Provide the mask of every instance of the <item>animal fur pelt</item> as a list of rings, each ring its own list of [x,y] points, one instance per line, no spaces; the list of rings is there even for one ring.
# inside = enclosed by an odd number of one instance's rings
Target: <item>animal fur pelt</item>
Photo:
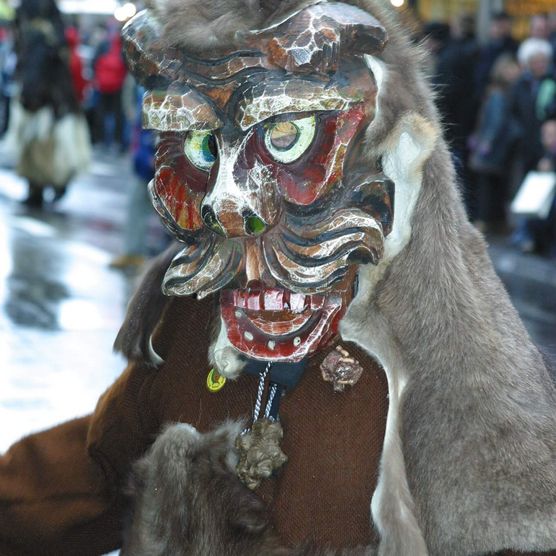
[[[449,150],[438,131],[439,121],[431,91],[421,71],[421,52],[411,45],[384,2],[360,1],[387,29],[390,41],[381,55],[366,58],[379,86],[377,116],[366,132],[366,152],[361,164],[380,156],[385,172],[396,184],[395,228],[385,243],[385,257],[378,267],[366,266],[359,270],[360,289],[340,327],[343,339],[354,341],[380,361],[388,376],[390,406],[379,482],[372,501],[373,518],[381,535],[380,554],[452,556],[492,553],[505,549],[540,552],[556,548],[556,390],[548,369],[521,322],[488,257],[485,241],[469,222],[456,187],[456,178]]]
[[[210,49],[218,46],[223,42],[229,42],[236,31],[245,31],[259,26],[265,18],[259,0],[210,0],[206,2],[200,2],[196,0],[149,0],[148,5],[156,13],[157,17],[164,27],[163,35],[169,44],[186,46],[195,50]]]
[[[315,548],[309,545],[298,548],[283,547],[271,528],[265,507],[261,500],[240,482],[235,472],[238,459],[234,447],[237,438],[243,428],[242,423],[229,422],[210,433],[202,434],[188,424],[169,425],[157,439],[146,456],[136,463],[131,482],[130,491],[134,504],[130,525],[125,535],[122,556],[160,556],[170,554],[174,556],[372,556],[376,553],[372,547],[340,551]]]

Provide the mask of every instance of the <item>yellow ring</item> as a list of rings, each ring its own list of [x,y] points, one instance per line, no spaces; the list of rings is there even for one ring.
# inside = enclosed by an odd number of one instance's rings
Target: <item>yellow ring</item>
[[[209,373],[207,377],[207,382],[206,382],[208,390],[212,393],[216,393],[220,391],[226,385],[227,379],[219,374],[214,368]]]

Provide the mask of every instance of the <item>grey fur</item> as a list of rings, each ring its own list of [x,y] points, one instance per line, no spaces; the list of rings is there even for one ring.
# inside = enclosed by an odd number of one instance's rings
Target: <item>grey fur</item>
[[[212,432],[202,435],[189,425],[179,424],[167,426],[146,455],[135,466],[130,490],[134,500],[134,511],[129,529],[126,533],[122,556],[263,556],[374,556],[374,548],[353,549],[339,552],[325,549],[318,549],[309,545],[293,549],[282,546],[269,525],[269,519],[263,502],[239,481],[235,472],[237,460],[234,444],[243,427],[242,423],[227,422]]]
[[[148,5],[156,14],[158,19],[163,25],[163,35],[166,41],[173,45],[185,46],[193,50],[209,50],[218,46],[231,43],[237,31],[244,31],[258,27],[265,17],[258,0],[209,0],[202,2],[198,0],[149,0]]]
[[[162,36],[169,45],[187,47],[189,51],[217,54],[220,48],[224,49],[234,45],[236,33],[258,29],[292,11],[307,5],[316,3],[321,0],[153,0],[148,0],[147,5],[155,14],[163,29]]]
[[[399,255],[378,268],[364,268],[360,270],[361,291],[350,307],[341,329],[345,338],[353,340],[379,359],[388,372],[392,395],[399,395],[399,414],[393,417],[392,442],[400,441],[399,462],[383,461],[382,472],[390,481],[382,487],[395,491],[396,483],[407,482],[413,499],[407,500],[422,531],[429,553],[434,556],[484,554],[506,549],[541,551],[556,548],[556,392],[544,361],[527,334],[488,258],[485,242],[467,220],[458,192],[450,155],[441,138],[423,168],[422,187],[413,216],[410,242]],[[386,27],[391,39],[381,58],[386,65],[388,75],[379,97],[378,119],[368,129],[369,159],[388,155],[398,121],[410,111],[433,123],[438,121],[431,94],[419,69],[421,56],[399,32],[383,5],[376,1],[361,1]],[[404,530],[404,523],[386,495],[382,501],[384,531],[380,554],[413,554],[413,548],[403,540],[416,538]],[[386,466],[399,463],[395,473],[385,472]]]

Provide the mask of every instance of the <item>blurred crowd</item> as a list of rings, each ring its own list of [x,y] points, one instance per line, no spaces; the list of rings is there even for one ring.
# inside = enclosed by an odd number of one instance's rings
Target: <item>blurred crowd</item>
[[[28,183],[27,205],[39,209],[62,198],[74,176],[87,165],[93,148],[100,155],[110,153],[115,156],[131,151],[137,180],[129,190],[129,204],[122,255],[113,261],[114,268],[139,266],[148,254],[146,249],[147,215],[151,213],[146,184],[153,178],[155,138],[140,128],[141,92],[126,71],[120,38],[121,24],[111,17],[79,29],[77,21],[62,16],[54,0],[22,0],[12,24],[0,26],[0,133],[5,134],[4,143],[11,147],[17,171]],[[547,217],[514,216],[509,209],[511,201],[527,176],[533,171],[552,172],[556,171],[556,13],[531,17],[529,37],[519,42],[512,36],[512,20],[508,14],[501,12],[492,15],[488,41],[480,43],[475,36],[475,15],[461,15],[451,25],[434,21],[423,26],[421,39],[430,53],[429,68],[445,130],[453,154],[463,198],[471,221],[484,233],[507,236],[518,249],[556,258],[556,211],[553,205]]]
[[[1,79],[0,86],[2,101],[0,130],[6,133],[12,126],[10,120],[18,110],[14,106],[25,110],[25,117],[46,110],[52,111],[55,121],[60,120],[69,113],[83,116],[87,124],[89,138],[93,145],[99,145],[108,150],[114,146],[121,152],[126,152],[132,139],[128,116],[135,111],[134,85],[128,74],[122,53],[120,36],[121,24],[112,18],[105,18],[98,24],[80,31],[76,19],[63,17],[54,0],[23,0],[16,12],[15,21],[0,28],[0,57]],[[44,201],[37,193],[25,200],[29,204],[37,206]]]
[[[113,18],[105,17],[80,29],[75,18],[63,16],[54,0],[21,0],[14,21],[0,27],[0,133],[4,135],[3,147],[28,185],[28,192],[22,203],[35,210],[57,202],[64,196],[72,179],[89,164],[92,152],[96,151],[98,157],[127,155],[131,151],[137,181],[128,187],[128,215],[121,215],[124,232],[122,254],[111,263],[116,268],[139,267],[149,254],[147,220],[152,213],[147,185],[154,175],[154,136],[141,128],[141,108],[142,92],[127,71],[123,55],[120,34],[122,24]]]
[[[529,36],[519,43],[512,35],[512,19],[506,12],[492,14],[488,41],[479,44],[475,32],[475,16],[462,14],[450,25],[438,21],[425,24],[423,31],[424,42],[431,54],[430,71],[437,95],[437,103],[456,165],[463,198],[470,218],[481,231],[492,234],[510,234],[511,242],[522,251],[556,257],[556,219],[554,201],[547,217],[512,216],[509,207],[520,186],[532,171],[554,172],[556,166],[556,13],[535,15],[530,19]]]

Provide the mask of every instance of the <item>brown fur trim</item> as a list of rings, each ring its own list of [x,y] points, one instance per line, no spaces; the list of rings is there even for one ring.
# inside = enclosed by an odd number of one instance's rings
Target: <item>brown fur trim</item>
[[[149,341],[170,299],[162,293],[161,285],[164,276],[172,260],[183,246],[175,242],[153,261],[142,278],[139,286],[129,303],[125,320],[118,334],[114,344],[114,350],[121,353],[130,360],[144,362],[148,365],[152,364],[149,352]]]

